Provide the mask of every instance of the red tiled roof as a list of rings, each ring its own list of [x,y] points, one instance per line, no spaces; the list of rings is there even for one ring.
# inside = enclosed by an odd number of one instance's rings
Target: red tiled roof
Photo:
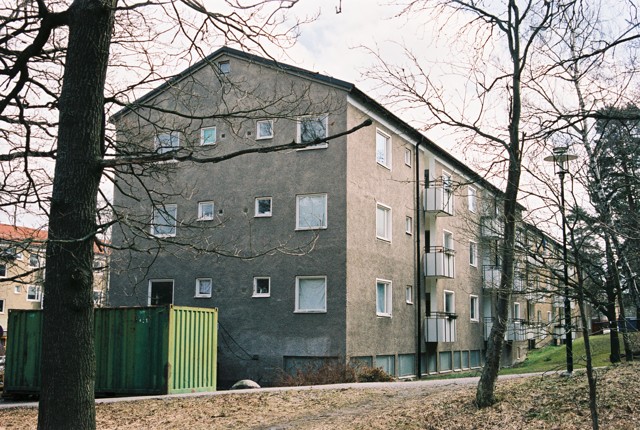
[[[35,229],[26,227],[3,224],[0,223],[0,239],[16,241],[32,240],[37,241],[46,241],[48,233],[46,229]]]

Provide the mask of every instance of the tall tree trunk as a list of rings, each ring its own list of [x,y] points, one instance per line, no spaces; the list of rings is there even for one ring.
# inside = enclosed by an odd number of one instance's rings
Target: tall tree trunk
[[[96,210],[97,194],[102,171],[100,164],[104,139],[104,88],[114,16],[113,4],[95,0],[75,0],[69,10],[69,38],[64,77],[59,106],[59,124],[57,154],[49,220],[49,238],[47,249],[41,372],[42,380],[38,424],[38,429],[95,429],[95,407],[94,394],[95,364],[93,330],[92,267],[94,238],[96,231]]]
[[[512,86],[513,95],[511,103],[511,114],[509,126],[509,144],[508,148],[509,162],[507,184],[504,197],[504,231],[502,255],[501,280],[497,295],[496,313],[485,356],[485,363],[476,392],[476,404],[480,407],[486,407],[495,403],[495,386],[497,381],[504,340],[504,336],[507,325],[509,306],[513,285],[513,279],[516,225],[517,217],[517,202],[521,172],[520,128],[521,112],[521,70],[519,21],[520,17],[517,4],[511,0],[508,7],[513,12],[514,20],[512,24],[510,52],[513,67]]]
[[[606,309],[607,317],[609,321],[610,329],[610,363],[617,363],[621,361],[620,354],[620,348],[618,332],[616,307],[616,289],[615,263],[608,235],[605,238],[605,248],[607,264],[606,291],[607,300]]]

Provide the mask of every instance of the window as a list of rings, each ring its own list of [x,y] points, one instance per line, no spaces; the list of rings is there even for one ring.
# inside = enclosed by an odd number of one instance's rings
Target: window
[[[475,213],[477,209],[477,191],[475,187],[469,186],[468,189],[468,208],[470,212],[474,212]]]
[[[547,311],[547,319],[550,324],[552,321],[552,313],[551,311]]]
[[[312,142],[317,139],[325,139],[328,135],[328,115],[322,116],[311,116],[300,118],[297,124],[297,141],[300,143],[307,143]],[[316,145],[314,145],[310,148],[318,148],[327,147],[327,143],[323,143]]]
[[[161,207],[157,207],[153,209],[153,213],[151,229],[151,234],[157,237],[167,237],[176,235],[176,226],[177,206],[174,204],[168,204]]]
[[[20,285],[15,285],[14,288],[14,293],[16,294],[20,294],[22,291]]]
[[[390,375],[395,375],[395,355],[380,355],[382,356],[377,356],[375,361],[376,367],[382,368],[382,370]]]
[[[413,229],[413,221],[412,217],[408,216],[406,216],[405,221],[405,231],[407,234],[412,235]]]
[[[41,287],[39,286],[33,285],[29,285],[27,288],[27,295],[26,299],[27,301],[38,302],[40,301],[42,296],[41,291]]]
[[[212,295],[212,278],[197,278],[196,281],[196,287],[195,298],[210,298]]]
[[[446,291],[445,289],[444,294],[444,311],[445,313],[454,314],[455,312],[455,296],[453,291]]]
[[[216,142],[216,127],[209,127],[205,128],[202,128],[201,131],[200,141],[201,145],[214,145]]]
[[[256,137],[257,140],[273,138],[274,137],[273,130],[273,120],[260,120],[255,124],[257,124]]]
[[[7,276],[7,269],[6,264],[2,263],[1,265],[0,263],[0,278],[3,278]]]
[[[161,154],[172,151],[177,150],[180,146],[180,133],[176,131],[174,131],[167,133],[160,133],[156,135],[155,140],[155,149],[157,153]]]
[[[231,73],[230,72],[230,65],[229,61],[220,61],[218,64],[219,69],[220,73],[225,74]]]
[[[30,254],[29,261],[29,266],[35,268],[41,267],[40,266],[40,259],[38,254],[32,253],[34,254]]]
[[[472,266],[477,267],[478,263],[478,247],[476,242],[470,241],[469,244],[469,264]]]
[[[173,303],[173,297],[174,281],[169,279],[163,280],[150,280],[149,283],[149,296],[148,294],[149,305],[154,306],[169,305]]]
[[[270,277],[255,277],[253,284],[253,297],[270,297]]]
[[[473,368],[480,367],[481,365],[481,355],[479,350],[474,350],[470,351],[470,367]]]
[[[470,295],[470,320],[473,321],[479,321],[479,300],[478,296],[472,295]]]
[[[537,313],[537,321],[539,324],[542,320],[542,311],[538,310]]]
[[[378,316],[391,317],[392,311],[392,285],[391,281],[381,280],[376,280],[376,313]]]
[[[214,202],[210,201],[204,202],[198,202],[198,220],[213,220],[215,215],[214,208]]]
[[[404,162],[407,166],[411,167],[412,163],[412,152],[410,148],[405,148],[404,153]]]
[[[5,313],[5,301],[4,299],[0,299],[0,313],[3,314]]]
[[[451,371],[452,369],[452,352],[450,351],[444,351],[439,353],[440,361],[440,370],[443,371]]]
[[[413,304],[413,288],[411,285],[407,285],[405,291],[405,299],[407,304]]]
[[[301,230],[320,229],[327,228],[327,194],[310,194],[308,195],[298,195],[296,199],[296,229]]]
[[[377,204],[376,209],[376,237],[383,240],[391,241],[391,208],[381,204]]]
[[[454,243],[453,236],[452,232],[444,231],[443,236],[443,246],[445,251],[453,251],[454,249]]]
[[[391,168],[391,140],[389,136],[377,129],[376,136],[376,162],[379,164],[388,168]]]
[[[268,217],[272,216],[272,197],[260,197],[255,199],[255,217]]]
[[[295,312],[320,313],[326,312],[326,276],[307,276],[305,277],[296,277],[295,294]]]
[[[513,306],[513,319],[520,319],[520,314],[521,316],[520,309],[520,303],[515,302]]]

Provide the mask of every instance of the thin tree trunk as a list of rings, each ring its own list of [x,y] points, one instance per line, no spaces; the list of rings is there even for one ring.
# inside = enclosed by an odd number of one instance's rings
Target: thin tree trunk
[[[100,164],[104,139],[104,88],[114,16],[113,5],[96,0],[76,0],[69,9],[69,38],[64,77],[59,106],[58,145],[51,203],[47,249],[41,372],[42,379],[38,423],[38,429],[95,429],[95,405],[94,396],[95,364],[93,330],[92,269],[94,238],[96,231],[96,210],[97,194],[102,171]]]

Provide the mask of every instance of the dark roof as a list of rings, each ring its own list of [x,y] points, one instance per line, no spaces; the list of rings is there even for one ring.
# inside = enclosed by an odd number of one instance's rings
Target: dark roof
[[[255,63],[279,69],[299,76],[343,89],[369,106],[379,115],[392,122],[406,134],[425,148],[441,157],[457,169],[462,172],[473,181],[480,184],[494,193],[502,194],[501,190],[496,187],[462,162],[380,104],[360,90],[352,83],[298,67],[290,65],[232,48],[224,46],[171,78],[161,85],[147,93],[128,106],[118,111],[110,118],[113,122],[129,111],[148,101],[164,91],[185,77],[212,63],[219,57],[225,55],[238,58]]]

